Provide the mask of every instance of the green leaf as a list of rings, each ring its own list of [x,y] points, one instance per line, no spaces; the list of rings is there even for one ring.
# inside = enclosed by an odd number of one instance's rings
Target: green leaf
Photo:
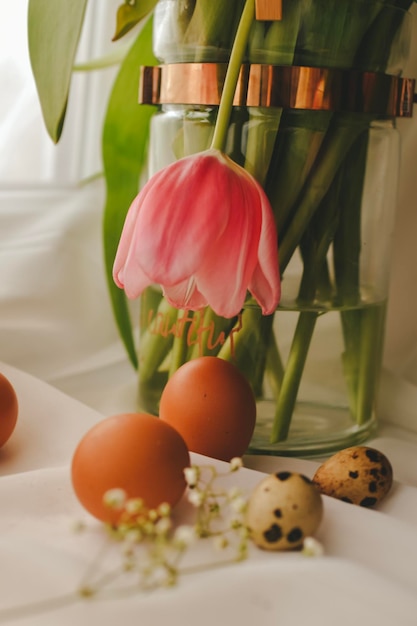
[[[157,62],[152,53],[152,20],[149,19],[134,42],[121,67],[111,94],[104,124],[103,135],[103,159],[107,190],[103,229],[106,273],[113,310],[121,336],[132,364],[137,368],[137,358],[127,300],[124,292],[115,285],[112,278],[112,268],[127,210],[138,191],[140,172],[145,162],[150,119],[157,108],[138,104],[139,69],[141,65],[155,65]]]
[[[29,0],[28,11],[28,34],[29,54],[46,128],[52,140],[57,143],[61,135],[66,111],[73,64],[84,18],[87,0]]]
[[[105,69],[114,66],[118,65],[122,62],[131,46],[131,41],[122,46],[119,46],[109,54],[84,62],[75,64],[73,67],[73,71],[82,72],[89,72],[89,71]]]
[[[120,5],[117,11],[116,22],[116,30],[112,40],[115,41],[122,37],[133,28],[147,15],[152,11],[158,0],[127,0],[124,4]]]

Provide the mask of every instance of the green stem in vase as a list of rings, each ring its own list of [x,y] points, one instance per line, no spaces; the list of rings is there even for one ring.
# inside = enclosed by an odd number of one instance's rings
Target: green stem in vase
[[[369,132],[360,135],[344,165],[344,187],[341,194],[341,215],[340,226],[334,240],[334,260],[337,289],[337,301],[342,306],[341,317],[345,348],[342,358],[344,373],[349,393],[351,415],[360,426],[371,417],[374,407],[377,385],[381,364],[386,303],[364,306],[360,305],[361,298],[359,276],[361,242],[361,220],[363,187],[366,168]],[[401,58],[401,29],[407,16],[401,9],[405,11],[413,4],[410,0],[399,0],[396,7],[382,4],[364,36],[355,56],[354,65],[357,69],[364,69],[376,71],[386,71],[388,66],[392,61],[395,69],[396,51],[399,47]]]
[[[256,21],[253,27],[249,43],[249,58],[252,63],[260,63],[280,65],[292,65],[294,61],[294,55],[298,36],[300,28],[300,22],[305,3],[304,1],[296,0],[292,0],[284,4],[282,20],[272,21]]]
[[[332,291],[329,271],[325,258],[336,223],[332,201],[328,202],[332,216],[324,215],[319,222],[318,235],[323,225],[322,238],[317,251],[307,246],[306,229],[326,195],[349,147],[353,129],[346,128],[345,133],[338,128],[339,117],[330,127],[330,137],[328,131],[333,114],[328,112],[285,111],[282,117],[277,141],[267,179],[266,189],[275,213],[280,239],[280,269],[284,271],[299,244],[303,258],[304,270],[299,297],[300,302],[305,300],[307,289],[307,306],[312,296],[310,286],[314,284],[321,297],[330,297]],[[372,19],[379,10],[378,4],[371,4],[361,7],[346,0],[341,0],[336,14],[323,12],[323,7],[319,1],[313,4],[303,13],[303,27],[298,33],[297,45],[293,61],[295,65],[338,66],[350,66],[357,46]],[[279,393],[272,440],[286,438],[303,372],[309,344],[317,317],[317,313],[305,311],[300,314],[286,370]],[[348,29],[349,48],[345,48],[340,33]],[[303,338],[307,343],[298,342],[297,337]],[[318,242],[310,241],[314,246]]]
[[[219,357],[236,363],[239,369],[246,377],[250,383],[256,396],[260,396],[262,392],[262,386],[268,346],[271,339],[271,334],[273,315],[266,316],[262,315],[261,308],[251,299],[246,304],[238,320],[230,332],[218,355]]]
[[[355,68],[365,70],[377,72],[386,72],[391,62],[390,56],[393,52],[395,56],[397,46],[392,45],[397,35],[401,38],[401,28],[403,27],[404,21],[408,19],[407,11],[412,5],[414,0],[399,0],[382,4],[380,12],[376,16],[362,40],[361,44],[358,48],[355,58],[354,63]],[[402,49],[401,42],[399,42],[400,56],[402,56]]]
[[[339,174],[341,188],[339,201],[340,211],[339,225],[334,238],[333,258],[336,287],[336,303],[342,308],[340,313],[344,343],[344,351],[342,355],[343,370],[347,386],[350,410],[353,420],[359,421],[359,413],[364,413],[359,404],[358,387],[360,375],[360,360],[363,355],[362,348],[362,317],[363,311],[360,307],[360,285],[359,272],[360,264],[362,197],[367,158],[368,138],[368,130],[358,137],[346,159],[344,165]],[[362,384],[366,386],[367,373],[361,368],[365,379]]]
[[[361,340],[360,344],[357,392],[356,421],[359,426],[368,421],[375,408],[375,400],[380,369],[382,352],[384,328],[386,313],[386,303],[366,307],[361,312]]]
[[[226,13],[223,9],[222,3],[218,0],[195,0],[193,10],[183,36],[183,43],[193,48],[192,60],[195,62],[210,61],[218,62],[227,59],[236,32],[237,22],[242,11],[244,0],[228,0],[228,7]],[[187,54],[187,58],[191,55]]]
[[[158,309],[154,310],[149,314],[149,318],[146,323],[146,330],[141,334],[139,357],[140,376],[142,381],[151,381],[161,364],[170,352],[174,337],[174,333],[170,331],[177,322],[180,311],[169,305],[165,299],[162,299],[159,304]]]
[[[285,226],[291,218],[295,204],[302,188],[315,162],[333,115],[330,111],[319,111],[284,110],[280,121],[280,125],[268,171],[265,186],[265,190],[271,203],[275,216],[279,237],[281,237]]]
[[[364,116],[359,120],[355,117],[344,115],[335,117],[332,126],[327,133],[312,169],[301,192],[301,196],[293,210],[293,216],[289,225],[281,236],[279,254],[281,271],[284,271],[296,249],[309,222],[329,188],[346,155],[356,138],[369,122]]]
[[[249,58],[251,63],[274,63],[278,65],[289,65],[293,62],[300,22],[303,2],[286,3],[283,20],[269,22],[255,21],[252,27],[248,47]],[[244,167],[263,185],[272,205],[270,190],[266,185],[271,169],[271,161],[275,160],[277,136],[279,136],[283,108],[266,109],[252,108],[249,111]],[[256,376],[256,384],[252,380],[253,387],[261,392],[266,374],[270,388],[276,399],[282,382],[284,369],[274,334],[272,330],[273,316],[268,320],[260,319],[258,323],[263,327],[262,335],[265,347]],[[251,341],[247,334],[247,329],[252,323],[251,314],[246,310],[242,313],[243,328],[237,340],[238,345]],[[283,195],[282,188],[279,200],[280,209],[274,212],[276,217],[281,212]],[[284,176],[285,182],[283,188],[286,192],[292,179]],[[273,176],[274,180],[278,172],[274,170]]]
[[[368,152],[369,130],[360,135],[346,159],[341,171],[340,216],[339,226],[334,239],[334,264],[337,293],[336,300],[341,307],[341,319],[345,348],[342,358],[344,373],[349,392],[351,415],[360,426],[370,418],[374,407],[376,388],[381,361],[381,353],[379,347],[383,342],[384,304],[366,305],[361,304],[359,268],[362,243],[361,226],[362,200]]]
[[[334,194],[329,192],[323,200],[302,239],[300,246],[303,255],[304,271],[300,286],[298,303],[306,307],[314,307],[314,300],[319,290],[323,288],[323,282],[329,288],[329,275],[326,258],[337,224],[337,205],[334,201]],[[287,438],[311,342],[320,312],[313,310],[305,310],[300,312],[298,318],[287,362],[278,395],[270,441],[276,443]]]
[[[185,113],[182,126],[183,140],[183,152],[181,156],[188,156],[205,150],[210,146],[213,135],[213,126],[212,113],[208,113],[204,108],[195,107]]]
[[[255,108],[249,108],[249,118],[247,126],[247,136],[244,167],[263,187],[274,150],[276,136],[278,131],[282,110],[277,108],[271,114],[271,109]]]
[[[315,306],[315,301],[331,303],[333,296],[334,288],[331,282],[327,258],[328,251],[334,239],[334,235],[337,230],[339,219],[339,208],[340,186],[337,176],[322,201],[306,230],[300,242],[300,247],[303,263],[303,270],[297,302],[301,306],[310,307]]]
[[[353,308],[345,310],[341,309],[340,313],[343,337],[344,345],[344,350],[341,356],[343,373],[346,382],[350,412],[352,420],[356,421],[357,417],[358,379],[359,379],[358,366],[358,359],[360,351],[360,342],[361,308]]]
[[[270,442],[274,443],[285,440],[287,437],[302,375],[315,326],[318,314],[314,312],[305,311],[300,313],[292,342],[288,359],[277,402],[274,421],[272,427],[270,438]]]
[[[315,0],[308,4],[303,16],[302,27],[300,28],[294,64],[302,66],[329,67],[347,68],[352,66],[356,51],[375,16],[381,11],[382,3],[371,0],[337,0],[337,10],[329,5],[328,0]]]
[[[194,314],[195,318],[199,317],[199,322],[198,326],[190,336],[191,349],[188,352],[187,361],[201,356],[216,356],[219,352],[224,344],[234,324],[234,320],[222,317],[216,314],[210,307],[206,307],[204,310]]]
[[[266,357],[265,374],[271,390],[274,399],[278,398],[281,388],[285,370],[279,350],[273,332],[271,335],[268,345]]]
[[[225,78],[213,137],[211,147],[224,152],[229,124],[236,88],[248,41],[255,14],[255,0],[246,0],[241,17],[233,45]]]
[[[187,361],[187,354],[188,350],[187,339],[188,330],[194,319],[194,313],[182,310],[181,312],[183,316],[187,321],[182,324],[180,332],[177,332],[174,336],[170,353],[168,378],[183,364]]]
[[[177,26],[183,37],[184,36],[192,18],[195,8],[196,4],[196,0],[178,0],[176,8],[175,21]]]
[[[232,111],[231,121],[230,121],[226,148],[227,154],[238,164],[244,168],[245,163],[245,154],[243,153],[242,138],[244,130],[247,125],[249,117],[247,109],[243,107],[234,107]]]
[[[339,222],[334,239],[334,252],[333,256],[336,286],[336,303],[343,308],[358,306],[360,299],[360,255],[362,243],[361,238],[361,226],[362,200],[367,159],[369,133],[367,128],[356,140],[340,171],[340,184],[339,203],[340,211]]]

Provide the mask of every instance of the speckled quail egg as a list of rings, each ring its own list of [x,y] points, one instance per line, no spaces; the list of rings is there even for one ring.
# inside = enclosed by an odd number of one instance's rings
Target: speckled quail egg
[[[255,488],[250,495],[246,514],[246,522],[252,539],[257,546],[267,550],[287,550],[300,548],[305,538],[312,535],[317,529],[321,521],[323,513],[323,507],[321,495],[311,480],[302,474],[284,471],[266,476]]]
[[[373,506],[383,498],[389,491],[392,485],[393,475],[391,464],[385,455],[379,451],[370,447],[362,446],[353,446],[340,451],[325,461],[317,470],[313,478],[314,483],[321,493],[344,501],[366,507]]]

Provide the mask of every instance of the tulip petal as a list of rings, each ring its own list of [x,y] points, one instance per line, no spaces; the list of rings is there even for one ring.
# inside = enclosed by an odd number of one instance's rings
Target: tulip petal
[[[136,221],[140,206],[139,197],[136,196],[129,209],[126,216],[113,266],[113,278],[118,287],[123,288],[125,284],[119,278],[122,268],[125,266],[136,225]]]
[[[164,295],[169,303],[173,306],[180,309],[198,310],[208,305],[206,298],[201,294],[196,285],[194,279],[190,279],[176,285],[167,287],[164,288]]]
[[[157,173],[144,188],[138,217],[132,243],[133,248],[139,256],[142,269],[157,282],[167,285],[176,285],[195,273],[206,257],[216,238],[223,233],[227,225],[228,213],[227,195],[224,191],[228,185],[229,170],[219,163],[216,152],[212,154],[208,152],[197,156],[187,157],[178,161]]]
[[[115,277],[115,281],[117,285],[125,290],[126,296],[130,299],[135,299],[142,293],[144,289],[155,282],[147,276],[142,270],[139,265],[131,265],[121,268]]]
[[[238,314],[242,307],[247,293],[247,288],[257,262],[258,244],[261,228],[261,212],[255,209],[259,201],[256,187],[252,186],[242,185],[242,180],[236,179],[237,188],[229,189],[231,200],[231,208],[228,227],[222,237],[218,239],[207,256],[205,264],[196,273],[197,286],[206,298],[215,312],[224,317],[232,317]]]
[[[210,305],[216,313],[225,317],[233,317],[242,309],[248,288],[261,305],[264,314],[269,314],[277,307],[280,293],[276,231],[271,207],[263,189],[249,173],[218,150],[211,149],[205,152],[182,159],[165,168],[152,177],[132,203],[127,215],[113,269],[114,280],[130,298],[136,297],[150,284],[159,282],[168,301],[175,307],[195,310]]]
[[[265,196],[262,203],[262,225],[258,251],[258,261],[248,286],[249,290],[255,298],[262,309],[263,314],[266,315],[273,313],[278,305],[281,293],[281,284],[278,263],[277,240],[276,226],[269,206],[269,202]]]

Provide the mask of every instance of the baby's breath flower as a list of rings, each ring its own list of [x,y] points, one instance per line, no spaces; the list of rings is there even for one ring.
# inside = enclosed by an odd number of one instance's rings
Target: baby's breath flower
[[[246,509],[247,503],[245,499],[241,496],[231,499],[230,505],[233,510],[237,513],[244,513]]]
[[[226,488],[220,485],[217,489],[216,481],[221,478],[225,478],[229,470],[219,472],[215,466],[191,466],[183,472],[189,488],[187,494],[190,503],[196,507],[196,519],[193,525],[182,525],[172,531],[173,522],[171,506],[165,502],[150,510],[141,498],[129,498],[123,489],[112,489],[106,492],[104,499],[107,506],[120,510],[121,514],[117,525],[105,524],[110,537],[120,542],[121,546],[120,555],[122,559],[119,571],[128,572],[139,577],[140,587],[143,591],[175,584],[180,573],[179,562],[189,545],[199,538],[209,538],[217,550],[226,550],[231,556],[231,560],[240,561],[247,557],[248,552],[249,536],[243,517],[246,506],[246,500],[241,490],[236,487]],[[242,465],[241,459],[237,457],[230,462],[230,471],[237,471]],[[80,592],[88,596],[89,588],[86,584]],[[309,550],[309,544],[306,539],[305,548]]]
[[[169,587],[175,585],[177,578],[177,573],[175,568],[169,568],[161,566],[159,567],[152,568],[148,574],[150,586],[153,587]]]
[[[174,541],[177,546],[181,548],[185,548],[191,544],[196,540],[196,536],[195,531],[193,527],[188,525],[181,525],[175,530],[174,537]]]
[[[156,521],[157,520],[159,516],[157,510],[153,509],[150,509],[148,513],[148,516],[149,520],[154,521]]]
[[[204,501],[205,497],[203,492],[198,490],[194,490],[189,492],[188,497],[189,502],[195,506],[196,507],[197,507],[201,506]]]
[[[214,516],[215,516],[220,513],[221,508],[218,502],[211,502],[208,507],[209,512]]]
[[[242,541],[239,546],[238,549],[237,557],[237,561],[241,561],[246,559],[248,556],[248,542],[246,541]]]
[[[131,528],[126,532],[124,536],[124,540],[128,546],[132,546],[134,544],[140,543],[143,537],[143,535],[139,528]]]
[[[237,518],[234,518],[230,520],[230,528],[234,530],[238,530],[240,529],[242,525],[242,521],[241,520]]]
[[[233,472],[237,471],[238,470],[243,467],[243,462],[241,458],[239,457],[233,457],[230,461],[230,471]]]
[[[198,481],[199,475],[198,468],[194,466],[192,466],[184,469],[184,474],[187,485],[192,488],[195,487]]]
[[[158,514],[162,517],[168,517],[171,513],[171,506],[166,502],[162,503],[158,506]]]
[[[132,498],[127,500],[125,507],[126,512],[133,515],[139,513],[144,507],[144,503],[142,499],[140,498]]]
[[[213,539],[213,543],[214,547],[218,550],[222,550],[226,549],[229,545],[229,541],[228,540],[224,535],[219,535],[221,536],[217,536]]]
[[[248,527],[244,525],[242,525],[239,529],[239,533],[240,537],[244,540],[249,538],[250,536],[250,532]]]
[[[165,517],[164,517],[160,519],[155,523],[155,532],[159,535],[165,535],[170,529],[172,525],[172,524],[169,518]]]
[[[144,535],[148,536],[152,536],[154,533],[154,524],[152,521],[146,520],[142,520],[141,523],[140,528]]]
[[[314,556],[318,557],[324,555],[324,549],[322,544],[317,540],[313,537],[306,537],[303,543],[302,553],[307,556]]]
[[[126,504],[127,495],[124,489],[116,488],[106,491],[103,497],[103,501],[106,506],[113,509],[120,509]]]

